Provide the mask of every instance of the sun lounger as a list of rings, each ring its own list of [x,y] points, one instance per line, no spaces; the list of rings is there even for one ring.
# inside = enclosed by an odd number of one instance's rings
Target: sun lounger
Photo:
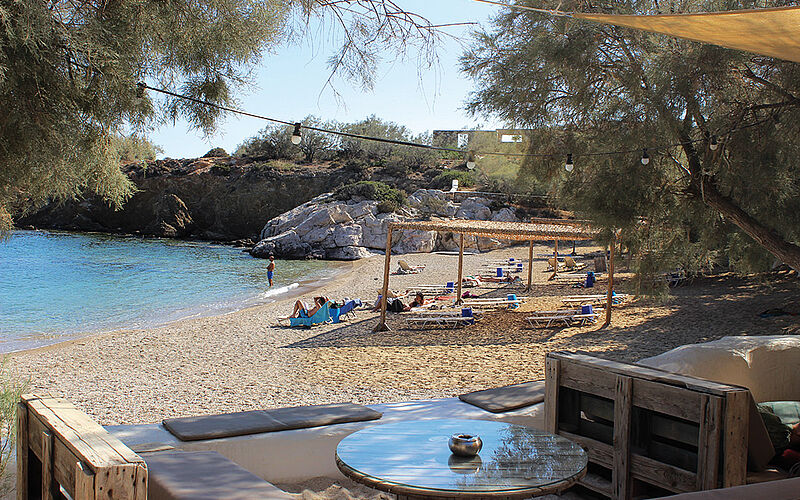
[[[550,271],[552,271],[556,269],[556,258],[552,257],[548,259],[548,267],[545,271],[545,272]],[[558,268],[559,270],[563,269],[565,266],[564,262],[559,261],[558,264]]]
[[[560,310],[558,311],[536,311],[533,316],[527,317],[526,319],[533,328],[538,327],[543,325],[548,328],[554,324],[563,324],[563,326],[571,326],[571,319],[580,311],[572,310]]]
[[[312,326],[331,322],[330,307],[330,301],[328,301],[315,313],[310,317],[306,317],[288,318],[291,327],[296,327],[300,326],[307,327],[312,327]]]
[[[355,308],[362,305],[361,300],[356,299],[346,301],[341,308],[330,308],[330,315],[333,323],[338,323],[346,319],[355,319],[356,317]]]
[[[554,324],[561,324],[564,326],[571,326],[576,323],[583,325],[596,322],[602,310],[595,311],[585,310],[566,309],[568,310],[542,311],[538,311],[534,312],[533,316],[526,318],[532,327],[538,327],[543,325],[548,328]]]
[[[507,299],[499,298],[495,299],[491,298],[485,299],[468,299],[464,300],[463,305],[466,307],[470,307],[479,309],[492,308],[517,308],[523,301],[527,299],[526,297],[518,297],[513,299]]]
[[[601,305],[607,303],[607,295],[587,295],[583,296],[568,296],[562,298],[562,302],[566,305]],[[612,297],[612,305],[618,305],[625,301],[630,296],[627,294],[614,294]]]
[[[564,258],[564,266],[570,271],[578,271],[586,267],[586,263],[577,263],[572,257],[568,256]]]
[[[400,259],[398,262],[398,266],[397,274],[414,274],[422,272],[425,269],[426,265],[411,266],[404,260]]]
[[[413,317],[407,318],[407,326],[421,326],[425,327],[430,326],[464,326],[474,324],[476,319],[471,308],[464,308],[459,311],[431,311],[431,313],[440,313],[438,314],[419,314]]]

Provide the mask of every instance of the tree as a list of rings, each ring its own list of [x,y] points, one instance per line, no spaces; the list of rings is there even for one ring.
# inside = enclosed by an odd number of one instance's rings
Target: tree
[[[338,137],[328,133],[305,129],[302,132],[302,140],[298,146],[303,153],[305,162],[309,163],[313,163],[315,159],[319,160],[322,155],[334,151],[338,145]],[[328,130],[336,130],[339,125],[335,122],[324,122],[311,114],[303,119],[302,124]]]
[[[378,52],[395,43],[401,55],[407,47],[418,44],[426,52],[436,40],[436,29],[423,18],[404,11],[389,0],[362,0],[354,2],[251,0],[0,0],[0,165],[0,231],[10,228],[12,214],[52,199],[65,199],[93,192],[117,207],[132,194],[133,186],[121,172],[111,147],[111,136],[129,127],[141,130],[155,119],[186,118],[196,127],[211,133],[221,116],[221,110],[193,102],[169,97],[159,108],[152,96],[136,91],[139,81],[220,105],[233,105],[235,91],[247,83],[250,71],[264,52],[309,33],[323,23],[337,23],[343,44],[331,62],[332,72],[359,79],[368,87]]]
[[[792,267],[800,270],[800,219],[796,215],[800,209],[800,162],[798,136],[800,121],[800,66],[794,63],[633,30],[563,18],[511,10],[496,17],[493,31],[476,34],[474,45],[462,58],[462,69],[475,78],[478,88],[467,106],[474,112],[493,114],[519,126],[542,127],[542,140],[532,144],[529,152],[557,154],[556,159],[530,159],[525,167],[548,181],[564,203],[608,227],[622,227],[630,245],[645,262],[659,256],[653,266],[663,265],[669,258],[707,262],[722,257],[739,270],[762,268],[769,262],[763,249]],[[571,11],[637,14],[726,10],[786,5],[793,2],[717,1],[682,0],[666,3],[655,0],[632,0],[628,2],[548,1],[535,2],[535,7]],[[564,153],[574,153],[575,169],[570,176],[563,170]],[[645,166],[640,160],[643,147],[649,147],[650,162]],[[626,151],[615,155],[586,156],[586,152]]]

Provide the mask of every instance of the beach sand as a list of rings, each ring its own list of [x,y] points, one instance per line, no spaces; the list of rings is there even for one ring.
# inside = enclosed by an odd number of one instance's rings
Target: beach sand
[[[633,361],[685,344],[712,340],[728,335],[771,335],[800,333],[800,316],[788,315],[763,318],[758,314],[773,307],[800,313],[800,287],[795,273],[773,273],[767,276],[743,278],[724,276],[704,278],[671,290],[665,300],[640,299],[615,309],[611,325],[603,329],[598,325],[563,328],[531,328],[525,320],[531,310],[550,309],[560,304],[558,296],[605,291],[606,281],[601,279],[593,290],[575,288],[568,284],[547,282],[545,255],[553,250],[537,244],[533,270],[534,288],[527,293],[522,286],[499,287],[488,292],[494,297],[514,293],[533,298],[518,310],[489,313],[470,328],[408,329],[402,318],[409,313],[389,314],[390,332],[373,333],[379,315],[359,308],[357,320],[307,329],[275,327],[277,318],[291,313],[293,298],[221,316],[182,321],[157,329],[127,331],[93,336],[47,348],[13,354],[6,368],[29,380],[29,391],[64,396],[103,425],[159,422],[165,418],[287,406],[351,401],[364,404],[453,396],[469,391],[543,378],[544,354],[556,350],[589,351],[613,359]],[[334,280],[304,294],[308,301],[315,294],[336,299],[351,297],[374,303],[382,281],[384,256],[377,256],[343,267],[342,273]],[[402,255],[411,265],[426,264],[423,274],[391,276],[390,287],[396,291],[412,284],[456,281],[458,256],[441,254]],[[527,258],[527,246],[518,246],[465,257],[464,274],[476,274],[483,262],[510,257]],[[579,256],[599,249],[578,245]],[[615,290],[626,291],[624,271]]]

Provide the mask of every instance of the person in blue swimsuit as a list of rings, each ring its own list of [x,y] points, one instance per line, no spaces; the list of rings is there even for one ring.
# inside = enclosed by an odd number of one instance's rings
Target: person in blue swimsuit
[[[269,286],[272,287],[273,285],[273,279],[275,267],[274,256],[270,254],[269,258],[269,262],[270,261],[267,268],[267,275],[269,283]]]

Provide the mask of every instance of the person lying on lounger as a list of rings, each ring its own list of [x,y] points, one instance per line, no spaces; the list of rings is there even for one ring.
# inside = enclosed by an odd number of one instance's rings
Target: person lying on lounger
[[[413,308],[423,306],[434,301],[426,301],[422,292],[417,292],[413,301],[408,305],[404,306],[403,311],[409,311]]]
[[[323,296],[314,298],[314,307],[310,309],[300,300],[296,301],[293,312],[290,318],[305,317],[311,317],[327,302],[327,298]]]

